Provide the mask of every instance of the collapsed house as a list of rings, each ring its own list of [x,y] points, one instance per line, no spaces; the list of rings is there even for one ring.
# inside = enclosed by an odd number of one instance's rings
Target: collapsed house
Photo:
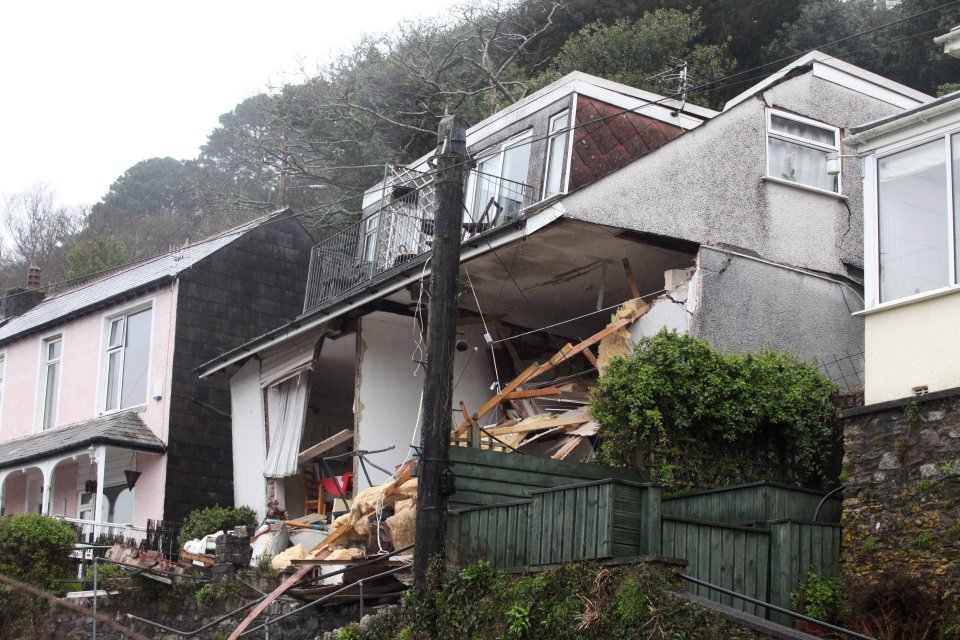
[[[605,357],[624,351],[631,340],[667,328],[692,332],[727,350],[773,347],[823,362],[861,350],[863,322],[850,313],[861,308],[860,168],[847,162],[838,176],[827,173],[827,156],[840,151],[840,129],[850,123],[897,113],[927,99],[923,94],[822,54],[811,53],[732,100],[720,114],[575,72],[467,130],[467,144],[476,165],[467,178],[460,279],[451,427],[463,444],[508,450],[515,448],[569,460],[588,460],[595,427],[583,411],[586,389]],[[365,194],[363,220],[313,247],[303,312],[297,319],[227,352],[197,368],[201,379],[226,371],[231,378],[235,501],[265,513],[268,502],[283,506],[290,516],[333,509],[333,498],[403,480],[419,440],[425,314],[435,202],[429,156],[392,172]],[[618,343],[597,354],[599,339],[566,358],[565,353],[614,325]],[[626,301],[640,299],[631,315],[611,324],[611,315]],[[555,366],[529,382],[521,375],[549,361]],[[477,413],[483,434],[460,427]],[[317,493],[325,481],[336,480],[333,492]],[[568,435],[584,427],[575,444]],[[531,437],[559,426],[549,437]],[[846,372],[827,371],[841,382]]]

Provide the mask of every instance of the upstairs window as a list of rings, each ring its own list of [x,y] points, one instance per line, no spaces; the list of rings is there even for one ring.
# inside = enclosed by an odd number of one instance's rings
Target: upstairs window
[[[958,236],[956,191],[960,186],[960,132],[944,135],[892,153],[879,155],[876,159],[877,207],[875,222],[878,238],[879,302],[887,302],[956,285],[960,282],[956,254]]]
[[[544,180],[543,197],[545,199],[566,191],[566,165],[570,120],[570,113],[568,109],[550,118],[549,126],[550,138],[548,139],[546,167]]]
[[[523,207],[532,203],[530,188],[526,183],[528,175],[531,150],[530,132],[505,143],[495,155],[488,155],[478,161],[476,171],[472,174],[473,192],[471,212],[474,221],[480,221],[486,212],[486,222],[502,222],[514,218]]]
[[[41,394],[40,403],[41,425],[43,430],[53,429],[56,425],[60,385],[62,350],[63,342],[61,336],[54,336],[43,341],[42,345]]]
[[[111,411],[142,406],[146,404],[148,377],[149,347],[152,319],[152,310],[149,308],[111,318],[107,322],[107,346],[106,355],[107,365],[105,411]]]
[[[814,188],[835,193],[840,193],[840,177],[827,174],[827,155],[831,153],[839,153],[839,130],[834,127],[792,114],[771,110],[767,110],[767,145],[768,177],[793,182]]]

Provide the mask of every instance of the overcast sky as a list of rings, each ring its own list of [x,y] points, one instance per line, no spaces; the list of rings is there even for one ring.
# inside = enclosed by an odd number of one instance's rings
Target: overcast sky
[[[133,164],[147,158],[169,156],[181,159],[194,157],[221,115],[244,99],[285,78],[296,81],[298,66],[315,68],[318,61],[352,44],[364,33],[388,30],[401,18],[435,14],[453,0],[333,0],[254,2],[247,0],[88,1],[10,0],[0,3],[0,127],[0,196],[7,197],[43,180],[55,188],[61,204],[91,204],[99,200],[111,183]]]

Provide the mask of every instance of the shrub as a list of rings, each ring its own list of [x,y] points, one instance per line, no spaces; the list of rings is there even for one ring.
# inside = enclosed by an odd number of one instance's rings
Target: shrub
[[[194,510],[185,519],[179,535],[178,541],[181,548],[187,542],[193,539],[198,539],[221,530],[225,531],[237,526],[257,527],[257,515],[251,508],[244,506],[233,508],[215,506],[209,508]]]
[[[70,567],[69,552],[77,541],[76,530],[70,525],[52,517],[28,513],[0,518],[0,573],[50,592],[59,592],[63,581],[70,577]]]
[[[833,623],[838,621],[840,616],[843,612],[843,588],[840,578],[825,579],[811,569],[806,577],[791,594],[791,603],[794,609],[818,620]]]
[[[742,354],[725,354],[696,337],[663,330],[656,335],[640,339],[630,356],[613,359],[592,393],[592,415],[603,427],[600,461],[617,466],[632,466],[641,451],[655,478],[674,488],[727,481],[743,481],[762,478],[747,476],[755,470],[793,468],[803,481],[822,477],[835,440],[830,420],[837,414],[831,399],[837,387],[811,363],[800,363],[791,355],[770,351]],[[698,466],[705,482],[692,482],[690,477],[674,477],[679,461],[687,460],[686,471]]]

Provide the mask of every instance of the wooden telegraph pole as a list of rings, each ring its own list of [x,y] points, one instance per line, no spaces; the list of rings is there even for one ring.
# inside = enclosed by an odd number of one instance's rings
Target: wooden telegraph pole
[[[443,557],[446,527],[447,492],[449,481],[449,452],[452,416],[453,358],[456,337],[455,320],[458,286],[464,180],[467,159],[466,144],[466,128],[460,115],[443,117],[439,126],[435,184],[438,206],[435,215],[431,263],[431,279],[428,312],[426,373],[424,383],[416,526],[414,565],[414,588],[421,594],[427,585],[427,572],[432,560]]]

